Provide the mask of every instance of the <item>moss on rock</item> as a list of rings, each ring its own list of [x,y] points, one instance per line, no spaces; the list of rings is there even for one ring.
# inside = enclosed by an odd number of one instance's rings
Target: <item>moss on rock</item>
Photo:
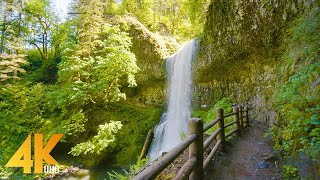
[[[129,89],[125,88],[124,90],[126,93],[129,101],[137,102],[145,104],[154,104],[161,105],[165,99],[166,80],[165,59],[170,55],[174,53],[179,46],[179,45],[174,38],[167,36],[160,35],[159,33],[154,33],[150,31],[140,22],[136,19],[129,16],[123,17],[114,17],[108,20],[113,24],[117,24],[121,26],[123,30],[127,32],[132,39],[132,45],[131,50],[135,55],[137,59],[137,64],[140,69],[136,76],[137,83],[138,87]]]

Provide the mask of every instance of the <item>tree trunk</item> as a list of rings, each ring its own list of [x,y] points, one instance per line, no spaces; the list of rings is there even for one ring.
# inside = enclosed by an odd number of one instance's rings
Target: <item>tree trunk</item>
[[[3,22],[1,31],[1,35],[0,50],[0,55],[3,51],[4,47],[5,36],[6,28],[6,22],[7,24],[6,19],[6,10],[4,11]]]

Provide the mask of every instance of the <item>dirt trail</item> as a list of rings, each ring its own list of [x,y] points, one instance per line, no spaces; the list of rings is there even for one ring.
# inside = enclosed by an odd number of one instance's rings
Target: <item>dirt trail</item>
[[[219,152],[211,162],[209,167],[205,172],[205,179],[212,180],[262,180],[283,179],[276,160],[273,155],[272,144],[271,140],[263,136],[268,128],[265,124],[256,122],[258,123],[251,124],[251,127],[245,129],[243,132],[241,137],[235,137],[227,142],[226,152]]]

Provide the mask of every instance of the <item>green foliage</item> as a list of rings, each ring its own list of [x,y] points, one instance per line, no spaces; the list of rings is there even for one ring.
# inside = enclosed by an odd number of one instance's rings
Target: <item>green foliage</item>
[[[77,137],[81,136],[88,141],[78,141],[73,143],[80,143],[73,148],[71,153],[77,156],[83,153],[83,156],[92,157],[97,156],[91,153],[100,153],[107,146],[113,142],[114,136],[110,133],[115,133],[120,128],[120,124],[117,129],[111,129],[107,138],[108,131],[108,127],[114,127],[112,124],[101,126],[97,136],[93,137],[88,134],[97,131],[96,121],[92,127],[90,125],[95,117],[91,117],[91,112],[97,112],[98,108],[104,108],[108,102],[118,101],[125,98],[125,94],[120,90],[124,86],[132,87],[136,85],[134,76],[138,69],[135,60],[134,54],[130,52],[131,40],[126,33],[121,31],[119,27],[103,23],[103,15],[102,2],[98,0],[96,1],[83,1],[79,2],[79,10],[88,12],[79,16],[75,21],[80,24],[79,29],[78,43],[75,45],[73,39],[67,38],[67,44],[71,44],[70,48],[66,48],[63,54],[62,62],[59,66],[58,79],[59,86],[51,93],[50,98],[51,113],[58,114],[61,123],[54,127],[55,131],[62,131],[71,137]],[[100,136],[106,138],[104,143],[97,141]],[[107,123],[111,121],[107,116],[101,123]],[[93,9],[87,9],[87,3],[91,4]]]
[[[129,51],[131,43],[130,39],[126,33],[120,31],[119,27],[106,24],[102,26],[99,39],[95,40],[95,48],[90,50],[86,49],[79,44],[79,50],[76,49],[71,56],[68,54],[64,58],[60,66],[59,77],[59,82],[67,87],[70,93],[70,100],[76,103],[84,104],[90,101],[94,103],[103,100],[106,102],[111,101],[117,101],[121,98],[125,98],[125,96],[120,90],[121,85],[125,84],[124,79],[127,79],[128,86],[135,86],[134,74],[138,71],[138,67],[136,66],[134,54]],[[90,56],[84,56],[80,55],[86,50]]]
[[[222,99],[215,103],[215,105],[207,111],[202,110],[193,112],[193,116],[196,117],[202,118],[205,125],[213,121],[217,116],[217,109],[221,108],[224,109],[224,113],[226,114],[232,112],[232,99],[230,98],[222,98]],[[207,131],[206,130],[206,134],[211,135],[216,129],[215,125],[214,127],[213,127]],[[225,124],[229,123],[233,121],[233,117],[230,117],[225,119]],[[228,130],[228,128],[226,132],[230,131]]]
[[[293,166],[288,165],[284,165],[283,168],[283,173],[284,171],[283,175],[284,179],[299,179],[298,176],[298,168],[297,168]]]
[[[27,67],[24,67],[24,70],[25,68],[27,72],[28,70],[28,74],[31,72],[36,70],[40,68],[42,64],[41,56],[38,50],[34,49],[30,50],[27,51],[27,56],[26,58],[29,63]]]
[[[24,2],[25,7],[23,12],[24,16],[25,26],[27,27],[25,33],[27,37],[26,39],[27,43],[38,50],[41,56],[43,62],[47,61],[48,59],[55,51],[50,50],[50,45],[53,45],[50,39],[54,31],[54,27],[58,24],[58,20],[57,16],[50,7],[50,0],[32,0]]]
[[[127,86],[131,87],[136,85],[134,75],[138,69],[135,62],[135,57],[129,50],[131,44],[131,40],[127,35],[127,33],[121,32],[118,26],[112,26],[105,23],[101,28],[96,40],[94,42],[94,49],[89,50],[84,49],[80,44],[76,45],[74,50],[67,49],[59,68],[59,77],[58,81],[59,87],[54,87],[53,91],[49,95],[49,102],[51,114],[55,114],[60,123],[54,123],[53,132],[62,132],[70,137],[82,137],[82,140],[73,142],[74,143],[81,143],[74,147],[71,151],[73,155],[80,155],[90,157],[98,157],[91,153],[104,151],[105,147],[111,144],[113,148],[109,147],[111,152],[117,143],[113,142],[113,135],[109,137],[109,141],[106,135],[106,142],[98,146],[97,138],[100,137],[98,131],[98,137],[92,137],[92,133],[97,131],[97,127],[96,123],[108,123],[112,120],[116,120],[122,123],[124,119],[113,119],[106,115],[102,120],[99,113],[105,113],[100,111],[101,108],[108,112],[106,107],[108,102],[118,101],[125,98],[125,94],[121,90],[122,86]],[[98,162],[102,157],[98,158],[92,158]],[[99,114],[92,116],[92,112]],[[122,147],[120,140],[119,146]],[[90,146],[86,151],[84,149]],[[87,142],[83,142],[86,138]]]
[[[204,122],[208,123],[213,120],[217,117],[217,110],[218,108],[222,108],[224,110],[224,114],[226,114],[232,112],[232,99],[230,98],[223,98],[217,102],[214,106],[214,107],[209,110],[206,121]],[[226,124],[230,123],[234,121],[233,116],[229,117],[224,119],[224,123]],[[208,134],[212,134],[216,129],[216,127],[215,127],[211,129],[209,129],[206,133]],[[232,130],[233,130],[233,126],[230,127],[225,130],[225,132],[226,134]]]
[[[185,140],[188,136],[189,135],[185,132],[181,132],[180,135],[181,140]]]
[[[29,64],[22,67],[28,72],[26,75],[22,76],[29,81],[35,83],[54,84],[57,80],[57,73],[58,69],[57,65],[60,61],[60,57],[49,57],[47,61],[43,61],[41,55],[38,50],[34,49],[27,51],[27,58],[26,58]]]
[[[202,30],[204,23],[203,18],[205,18],[205,14],[207,7],[207,0],[178,0],[180,1],[172,0],[145,0],[141,1],[131,0],[125,0],[119,3],[109,0],[107,3],[107,13],[111,15],[125,15],[123,14],[134,16],[145,25],[154,31],[160,31],[168,35],[173,35],[181,41],[190,40],[188,39],[193,38]]]
[[[125,95],[122,91],[122,87],[131,87],[136,85],[134,76],[138,69],[135,60],[134,54],[130,52],[131,40],[126,33],[122,32],[119,27],[103,23],[103,14],[95,11],[103,11],[98,1],[89,3],[97,3],[96,9],[91,9],[89,14],[81,16],[78,21],[74,20],[57,27],[48,9],[49,3],[43,0],[33,0],[26,3],[26,22],[35,26],[26,32],[26,36],[32,34],[32,38],[27,38],[29,43],[34,45],[37,49],[29,49],[27,59],[31,64],[22,67],[30,73],[23,77],[32,82],[25,82],[2,86],[0,90],[0,129],[3,134],[1,138],[1,147],[10,143],[7,147],[1,150],[1,165],[6,163],[29,133],[43,133],[47,139],[53,134],[60,133],[65,134],[62,141],[67,143],[66,149],[73,147],[72,152],[76,155],[82,154],[81,158],[91,160],[87,157],[98,157],[93,163],[98,163],[102,158],[116,159],[114,152],[120,152],[126,156],[117,156],[123,164],[127,164],[138,154],[143,142],[140,136],[149,130],[137,127],[138,122],[147,122],[145,128],[152,128],[159,118],[161,112],[157,109],[147,110],[140,109],[130,110],[133,114],[121,116],[117,113],[126,113],[127,108],[122,112],[113,113],[112,106],[108,102],[124,99]],[[1,177],[12,175],[11,169],[1,167]],[[131,139],[123,138],[132,133],[133,126],[137,137]],[[62,56],[62,62],[59,67],[59,80],[56,84],[57,66]],[[118,134],[122,123],[125,127],[123,134]],[[45,85],[36,82],[52,83],[52,85]],[[115,136],[120,136],[122,140],[115,140]],[[109,115],[118,121],[113,122]],[[107,152],[106,155],[99,152]],[[95,16],[91,18],[90,13]],[[105,117],[99,114],[106,114]],[[107,145],[111,149],[106,149]]]
[[[117,121],[121,121],[123,125],[122,129],[116,134],[117,141],[115,147],[109,149],[108,153],[113,154],[116,164],[121,165],[126,165],[133,161],[139,156],[145,140],[147,134],[150,129],[154,129],[160,118],[161,114],[161,109],[153,107],[140,107],[136,105],[120,104],[113,104],[108,107],[106,112],[103,113],[104,116],[111,120]]]
[[[14,40],[18,42],[10,42],[9,48],[7,53],[0,53],[0,81],[13,82],[14,82],[20,79],[17,75],[22,73],[26,73],[26,71],[20,66],[27,64],[28,64],[24,57],[27,56],[23,53],[23,49],[20,44],[19,40]]]
[[[224,109],[224,112],[225,114],[231,112],[232,110],[232,102],[231,98],[223,98],[217,102],[208,112],[207,117],[206,119],[209,120],[211,119],[212,120],[216,118],[217,117],[217,113],[216,115],[218,109],[220,108]]]
[[[99,133],[90,140],[79,144],[78,144],[74,147],[73,147],[69,153],[75,156],[80,156],[78,155],[83,154],[85,155],[89,153],[95,153],[100,154],[100,152],[109,146],[109,144],[115,141],[115,136],[114,134],[118,132],[121,128],[122,126],[121,122],[117,121],[111,121],[110,123],[106,123],[102,125],[99,125],[98,132]]]
[[[13,155],[29,134],[36,133],[42,133],[46,135],[48,131],[46,124],[47,120],[45,117],[45,110],[44,106],[45,102],[45,96],[47,91],[45,86],[41,84],[37,84],[33,86],[29,86],[28,84],[22,84],[16,83],[13,85],[7,85],[0,87],[0,130],[1,134],[0,141],[0,178],[9,177],[9,179],[15,179],[19,178],[28,179],[33,179],[27,175],[20,177],[22,173],[22,170],[14,173],[13,168],[5,168],[3,167]]]
[[[9,73],[2,73],[3,78],[11,78],[15,80],[19,78],[19,73],[27,71],[28,73],[23,77],[34,82],[53,83],[56,81],[57,65],[59,59],[58,55],[60,50],[59,46],[62,42],[57,40],[57,35],[60,29],[57,24],[57,17],[50,7],[50,2],[47,0],[41,0],[19,1],[13,0],[15,1],[6,1],[1,5],[4,5],[4,13],[0,13],[3,24],[1,32],[0,48],[0,52],[3,53],[1,58],[4,62],[9,59],[10,63],[15,66],[10,66],[11,72],[7,70],[5,71]],[[25,60],[36,64],[24,65],[22,64],[27,64]],[[28,51],[22,49],[24,47],[28,47]],[[37,69],[41,64],[41,68]],[[33,51],[30,54],[29,51]],[[25,57],[27,54],[27,60]]]
[[[320,102],[319,93],[319,85],[317,81],[319,77],[320,69],[319,62],[314,64],[311,64],[302,68],[289,78],[288,82],[281,85],[278,89],[274,97],[275,105],[279,113],[279,117],[276,128],[273,129],[277,132],[275,138],[278,139],[279,146],[284,148],[289,154],[296,154],[297,151],[304,151],[314,158],[317,159],[320,152],[320,148],[319,113],[320,107],[318,103]],[[314,86],[311,85],[315,82]]]
[[[1,31],[0,48],[0,81],[5,81],[5,83],[10,83],[15,82],[20,79],[20,74],[27,73],[22,67],[23,65],[28,64],[25,59],[26,53],[25,55],[25,50],[23,44],[23,39],[20,35],[22,31],[22,28],[20,24],[21,19],[15,19],[12,17],[14,13],[21,11],[22,5],[16,2],[12,1],[7,1],[9,2],[4,2],[3,7],[1,6],[4,12],[0,13],[3,17],[2,27]]]
[[[161,108],[157,107],[146,107],[141,105],[120,103],[118,101],[124,101],[126,97],[125,91],[136,85],[135,76],[139,69],[136,64],[136,59],[131,46],[131,39],[127,33],[123,32],[119,26],[105,23],[107,14],[126,14],[133,13],[144,23],[156,30],[161,22],[165,24],[173,34],[186,38],[193,37],[202,26],[197,25],[198,15],[189,18],[187,13],[197,12],[193,11],[184,12],[194,3],[202,7],[202,3],[195,1],[187,5],[187,1],[178,2],[168,1],[166,7],[162,6],[154,9],[155,1],[151,0],[141,1],[140,5],[135,1],[125,1],[118,3],[112,0],[82,0],[77,2],[74,11],[80,13],[63,23],[59,22],[56,15],[52,10],[49,0],[41,0],[19,1],[5,1],[5,11],[0,11],[1,31],[1,76],[4,71],[8,72],[8,66],[12,65],[16,68],[7,74],[17,80],[21,72],[28,71],[23,77],[24,81],[7,84],[2,83],[0,89],[0,130],[2,135],[0,139],[0,178],[19,179],[37,179],[39,175],[23,175],[21,169],[17,170],[2,167],[17,149],[28,134],[43,133],[46,141],[53,134],[59,133],[64,134],[62,141],[56,148],[63,150],[77,156],[72,160],[79,161],[86,165],[95,165],[105,160],[119,164],[126,165],[135,160],[139,154],[149,129],[153,129],[160,118]],[[163,96],[163,85],[159,85],[154,88],[147,89],[150,83],[140,87],[143,91],[134,89],[132,94],[133,98],[140,98],[136,90],[148,95],[144,102],[149,101],[149,96],[156,96],[158,104],[162,102]],[[163,77],[158,75],[164,71],[162,64],[166,43],[160,45],[157,41],[156,48],[164,48],[157,52],[157,65],[150,63],[141,67],[148,69],[151,65],[160,71],[148,72],[162,81]],[[138,162],[130,171],[135,172],[146,162]],[[141,53],[142,59],[148,53]],[[28,47],[27,52],[20,47]],[[150,39],[152,45],[156,39]],[[25,59],[30,63],[25,65]]]
[[[143,158],[145,159],[139,160],[135,163],[136,164],[130,165],[129,171],[123,170],[124,172],[124,174],[118,173],[113,171],[112,173],[108,172],[110,180],[129,180],[133,178],[140,170],[143,167],[149,162],[149,159],[147,158]]]
[[[8,85],[0,89],[1,93],[0,111],[2,112],[0,116],[1,120],[1,131],[3,134],[1,143],[5,144],[11,142],[12,138],[21,139],[17,142],[21,142],[23,138],[22,137],[26,138],[26,135],[40,129],[45,121],[42,117],[43,111],[44,98],[46,92],[45,88],[42,84],[38,84],[34,86],[30,87],[23,84],[18,84],[14,85]]]
[[[119,90],[123,85],[134,86],[135,82],[134,75],[138,69],[136,65],[134,56],[129,50],[131,43],[130,39],[126,33],[120,31],[119,27],[106,24],[101,27],[101,31],[99,35],[99,39],[95,39],[96,47],[88,52],[89,56],[82,56],[84,49],[78,45],[75,50],[66,50],[65,55],[60,65],[58,82],[60,86],[53,86],[48,98],[48,103],[52,114],[56,114],[60,123],[54,127],[55,131],[61,131],[70,136],[76,137],[86,130],[84,126],[88,119],[87,112],[93,109],[97,106],[104,106],[106,102],[113,101],[117,101],[121,98],[125,98],[125,94]]]
[[[158,82],[163,80],[162,71],[162,49],[158,54],[155,62],[145,62],[153,56],[148,57],[147,47],[154,44],[160,49],[167,45],[158,43],[146,43],[138,38],[134,39],[143,46],[131,47],[132,39],[118,26],[105,23],[107,15],[133,15],[154,31],[162,30],[166,33],[173,34],[181,40],[192,38],[201,31],[208,1],[204,0],[181,1],[167,0],[163,1],[153,0],[138,1],[134,0],[127,0],[120,2],[113,0],[80,0],[74,9],[78,14],[64,23],[58,23],[55,15],[50,9],[49,0],[31,0],[20,4],[15,1],[6,1],[5,8],[0,14],[2,23],[0,47],[1,51],[1,79],[7,71],[11,79],[18,79],[20,72],[28,71],[28,75],[20,76],[31,82],[2,83],[0,89],[0,145],[5,148],[0,148],[0,165],[5,164],[29,133],[44,133],[46,139],[55,133],[64,133],[63,142],[66,149],[85,165],[94,165],[106,160],[125,166],[136,159],[143,145],[145,136],[149,129],[153,129],[160,118],[161,108],[124,103],[127,91],[132,101],[144,102],[157,98],[157,103],[161,103],[163,96],[163,86]],[[213,0],[209,8],[206,24],[201,43],[203,56],[199,61],[197,81],[211,84],[208,86],[221,87],[214,92],[215,98],[226,97],[229,91],[237,92],[243,98],[248,95],[257,81],[262,90],[267,86],[273,86],[274,82],[268,81],[265,85],[260,82],[269,77],[261,76],[261,72],[267,71],[275,64],[279,65],[276,71],[279,78],[272,98],[274,107],[278,114],[276,124],[272,129],[272,134],[275,140],[275,147],[285,150],[286,155],[294,155],[298,152],[305,152],[315,161],[319,160],[320,149],[319,62],[320,23],[318,8],[310,13],[303,1],[227,1]],[[202,110],[194,112],[194,116],[201,117],[206,124],[215,119],[217,108],[223,108],[227,114],[231,112],[232,98],[223,98],[207,111]],[[0,166],[0,178],[19,179],[32,179],[29,175],[21,176],[22,172]],[[136,53],[141,61],[141,85],[135,89],[129,89],[137,85],[135,80],[138,69],[135,56],[132,52]],[[146,162],[142,161],[133,166],[125,176],[115,174],[113,178],[129,178]],[[284,166],[285,176],[292,177],[296,175],[297,169],[290,166]],[[27,45],[35,48],[26,51],[21,48]],[[233,117],[225,119],[226,124],[232,121]],[[269,99],[272,91],[265,92]],[[142,31],[141,35],[147,35],[140,29],[131,32]],[[25,55],[29,65],[24,65]],[[305,17],[295,21],[300,15]],[[212,133],[216,128],[212,128],[208,133]],[[155,37],[146,40],[156,41]],[[155,77],[149,79],[143,76]],[[284,29],[290,26],[295,28]],[[286,52],[284,56],[280,52]]]
[[[314,160],[319,159],[320,149],[320,127],[319,112],[320,108],[319,104],[320,100],[320,90],[319,81],[320,65],[318,62],[320,52],[318,46],[320,39],[318,32],[320,25],[320,15],[318,11],[313,11],[298,21],[297,25],[293,28],[292,41],[288,43],[291,47],[284,56],[284,63],[287,64],[280,69],[280,74],[284,73],[288,73],[289,75],[284,74],[280,80],[284,82],[278,85],[276,92],[273,97],[274,102],[274,106],[278,111],[278,117],[275,128],[273,126],[273,134],[276,143],[275,148],[283,148],[288,155],[295,155],[299,152],[305,152]]]

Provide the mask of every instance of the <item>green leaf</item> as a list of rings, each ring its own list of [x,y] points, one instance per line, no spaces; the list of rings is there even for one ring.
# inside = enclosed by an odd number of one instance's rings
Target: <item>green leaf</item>
[[[311,136],[320,136],[320,129],[318,128],[316,128],[312,130],[309,134]]]
[[[311,117],[311,123],[317,125],[319,125],[320,123],[320,119],[318,115],[317,114],[313,114]]]

